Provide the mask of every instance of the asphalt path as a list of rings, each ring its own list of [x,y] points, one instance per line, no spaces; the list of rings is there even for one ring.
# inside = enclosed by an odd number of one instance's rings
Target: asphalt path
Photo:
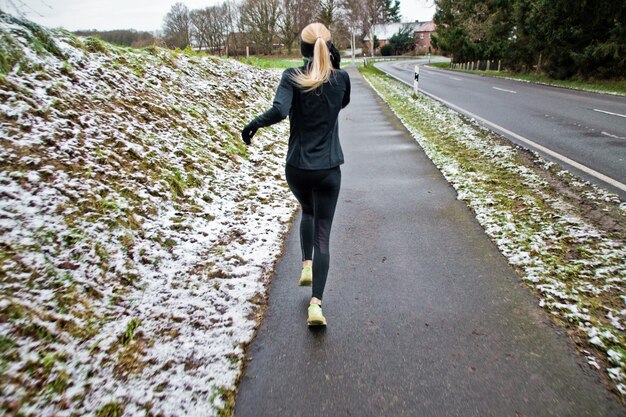
[[[248,349],[249,361],[240,382],[235,411],[235,417],[448,416],[625,416],[625,410],[599,382],[599,377],[575,351],[562,331],[551,326],[534,298],[482,230],[466,206],[406,130],[356,71],[349,67],[352,83],[352,102],[340,115],[340,130],[346,161],[342,168],[342,187],[331,238],[331,266],[323,304],[329,327],[311,331],[306,325],[306,311],[311,289],[297,286],[301,265],[297,218],[287,239],[270,288],[268,307],[255,339]]]
[[[586,179],[619,195],[626,200],[626,98],[603,94],[585,92],[511,80],[443,70],[420,65],[419,89],[453,106],[463,113],[468,113],[490,123],[489,128],[498,132],[514,142],[537,151],[550,160],[558,163]],[[384,62],[376,63],[376,67],[412,85],[416,63],[422,65],[425,60]],[[574,162],[561,159],[549,152],[555,153]],[[589,170],[595,171],[601,175],[592,174]],[[524,138],[538,145],[529,144]]]

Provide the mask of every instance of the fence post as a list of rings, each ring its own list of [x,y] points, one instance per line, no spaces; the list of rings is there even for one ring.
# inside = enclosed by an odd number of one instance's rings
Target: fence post
[[[501,68],[501,60],[498,60],[498,67],[497,71],[500,72]]]
[[[486,71],[489,71],[490,69],[490,60],[487,60],[487,64]]]
[[[476,70],[480,70],[480,60],[477,61]]]
[[[247,63],[250,63],[249,46],[246,46],[246,57]]]
[[[538,62],[536,72],[539,73],[541,72],[542,58],[542,54],[540,53],[538,58]]]
[[[414,78],[414,94],[418,94],[419,73],[419,66],[416,65],[415,67]]]

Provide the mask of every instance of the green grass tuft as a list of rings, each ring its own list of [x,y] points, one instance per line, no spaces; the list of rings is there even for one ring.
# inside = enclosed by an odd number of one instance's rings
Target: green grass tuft
[[[124,409],[123,405],[115,401],[106,404],[97,411],[95,415],[97,417],[120,417],[123,415]]]
[[[165,178],[170,187],[170,189],[176,197],[183,197],[186,189],[188,185],[186,175],[177,168],[173,168],[166,176]]]
[[[135,334],[136,329],[140,326],[141,323],[139,319],[134,318],[130,320],[124,333],[119,339],[119,342],[123,345],[125,345],[132,340]]]
[[[20,45],[15,42],[14,38],[3,33],[0,37],[0,74],[6,74],[10,73],[17,63],[21,60],[24,55],[24,53]]]
[[[214,388],[211,398],[212,402],[218,395],[224,403],[224,407],[217,409],[217,413],[218,417],[231,417],[234,415],[235,399],[235,390],[231,389],[227,389],[223,387]]]
[[[106,42],[95,36],[91,36],[86,38],[84,43],[86,51],[93,53],[102,53],[109,56],[110,51],[108,46]]]

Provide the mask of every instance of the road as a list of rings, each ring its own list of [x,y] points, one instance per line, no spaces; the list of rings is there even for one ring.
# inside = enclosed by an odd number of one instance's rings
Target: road
[[[626,98],[603,94],[585,92],[536,84],[437,69],[420,65],[420,90],[442,101],[459,111],[466,114],[518,144],[537,151],[550,160],[558,163],[593,183],[618,194],[626,201]],[[412,85],[415,64],[423,64],[425,60],[384,62],[376,63],[376,67]]]
[[[352,84],[352,102],[340,115],[340,135],[347,162],[342,167],[342,186],[331,237],[331,263],[324,301],[328,329],[311,330],[306,327],[306,311],[311,289],[297,286],[301,266],[298,219],[287,239],[270,288],[269,305],[255,339],[247,351],[250,360],[240,382],[234,417],[318,417],[486,416],[626,416],[626,411],[598,380],[598,375],[576,354],[565,333],[553,328],[530,292],[484,232],[468,208],[408,132],[353,68],[349,68]]]

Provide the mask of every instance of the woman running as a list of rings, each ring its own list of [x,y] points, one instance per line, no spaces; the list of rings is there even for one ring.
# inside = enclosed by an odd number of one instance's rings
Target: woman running
[[[311,23],[301,31],[301,51],[306,63],[300,68],[291,68],[284,71],[274,99],[272,108],[257,117],[242,130],[242,139],[248,145],[258,129],[281,121],[289,115],[290,121],[290,133],[285,172],[288,185],[301,205],[302,215],[300,226],[300,235],[303,263],[299,285],[312,287],[312,296],[308,310],[307,324],[311,326],[326,325],[326,320],[322,313],[321,304],[329,266],[329,237],[340,188],[341,178],[340,166],[344,161],[338,134],[338,114],[350,101],[350,76],[339,68],[339,54],[332,44],[330,31],[322,23]]]

